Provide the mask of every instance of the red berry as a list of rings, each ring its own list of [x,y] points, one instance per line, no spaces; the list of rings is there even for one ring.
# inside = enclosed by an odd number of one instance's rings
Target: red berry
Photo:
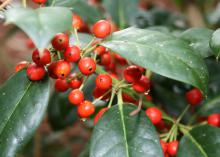
[[[112,60],[110,52],[108,52],[104,53],[101,57],[101,61],[100,64],[105,66],[109,66],[107,65],[111,64],[112,61],[110,60]]]
[[[164,154],[166,154],[168,145],[165,141],[161,140],[160,139],[160,143],[163,150]]]
[[[213,126],[220,127],[220,114],[215,113],[217,114],[212,114],[209,116],[208,117],[208,124]]]
[[[79,48],[80,47],[75,46],[72,46],[68,47],[64,53],[64,59],[69,62],[77,62],[80,58],[80,52],[81,52]]]
[[[173,157],[174,156],[176,156],[178,148],[179,142],[178,141],[175,141],[168,143],[167,151],[169,155]]]
[[[111,25],[109,21],[105,20],[101,20],[97,22],[96,22],[93,27],[93,34],[98,38],[104,38],[108,36],[109,34],[110,36],[111,30]]]
[[[96,68],[96,64],[94,60],[94,59],[88,57],[84,57],[86,58],[82,58],[79,62],[78,64],[79,70],[80,70],[82,74],[87,75],[89,75],[95,72]]]
[[[129,82],[130,83],[132,83],[136,81],[140,80],[141,76],[142,76],[142,72],[140,70],[138,66],[132,65],[128,67],[124,70],[124,76],[125,80]]]
[[[135,91],[141,93],[143,93],[149,90],[150,88],[150,81],[146,76],[142,75],[140,79],[140,80],[137,81],[133,83],[133,86],[132,86]]]
[[[64,79],[57,79],[55,83],[55,89],[59,92],[64,92],[68,90],[69,86],[66,80]]]
[[[35,46],[32,40],[30,38],[26,40],[26,42],[27,48],[31,49],[35,48]]]
[[[17,64],[15,68],[16,72],[17,72],[23,69],[28,67],[29,63],[29,62],[26,61],[22,61],[18,63]]]
[[[136,103],[136,100],[131,96],[125,93],[122,93],[123,102]]]
[[[84,23],[82,19],[79,15],[75,14],[74,14],[72,18],[72,27],[78,30],[79,29],[81,29],[84,25]]]
[[[51,78],[56,79],[58,78],[54,71],[56,70],[54,70],[56,66],[56,63],[58,62],[55,62],[51,63],[48,67],[48,71],[49,75]]]
[[[38,4],[42,4],[46,3],[46,0],[34,0],[32,1]]]
[[[81,104],[79,103],[82,103],[84,100],[84,94],[81,90],[77,89],[75,89],[70,92],[68,97],[70,102],[75,105],[77,106]]]
[[[63,79],[65,78],[70,74],[71,70],[71,65],[70,63],[63,60],[60,60],[56,62],[56,65],[54,69],[54,74],[59,78]]]
[[[33,81],[38,81],[42,79],[43,79],[44,75],[45,77],[46,72],[45,68],[43,66],[39,66],[34,63],[31,63],[33,64],[29,65],[26,72],[29,79]]]
[[[69,85],[72,89],[76,89],[80,87],[83,81],[83,78],[79,78],[75,75],[77,74],[72,74],[70,77]]]
[[[109,99],[111,95],[110,91],[107,95],[108,90],[103,90],[96,87],[95,88],[93,91],[93,94],[94,98],[98,98],[104,95],[104,97],[100,100],[104,100],[102,101]]]
[[[118,64],[119,63],[121,65],[125,65],[127,63],[126,59],[122,57],[118,54],[114,53],[114,56]]]
[[[100,56],[104,54],[106,52],[106,48],[103,46],[97,46],[99,47],[95,48],[94,52],[98,55],[100,55]]]
[[[89,101],[84,101],[78,106],[77,111],[78,115],[82,118],[86,118],[93,114],[95,112],[95,108],[93,104]]]
[[[52,41],[52,44],[53,48],[59,51],[64,51],[69,45],[69,39],[68,35],[67,35],[63,33],[59,33],[55,35]]]
[[[189,104],[193,105],[197,105],[201,103],[203,95],[202,97],[202,95],[201,91],[199,89],[195,88],[191,90],[186,93],[186,99]]]
[[[112,84],[112,78],[107,74],[99,74],[96,78],[96,87],[103,90],[107,90],[111,88]]]
[[[33,51],[32,57],[33,63],[34,61],[37,65],[42,66],[43,66],[50,63],[51,62],[51,58],[50,51],[48,49],[44,49],[41,55],[40,53],[37,49]]]
[[[152,101],[152,99],[151,95],[145,94],[145,97],[147,101]]]
[[[158,108],[154,107],[152,107],[148,108],[145,112],[146,114],[154,125],[155,125],[161,121],[162,119],[162,114],[160,110]]]
[[[98,112],[94,118],[94,125],[96,125],[96,124],[101,117],[105,112],[105,111],[109,109],[106,107],[104,108],[103,108]]]

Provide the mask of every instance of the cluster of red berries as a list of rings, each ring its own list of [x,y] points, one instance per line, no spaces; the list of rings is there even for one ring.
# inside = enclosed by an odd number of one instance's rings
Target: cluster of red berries
[[[172,157],[176,156],[178,149],[179,142],[176,140],[168,143],[163,141],[163,140],[160,141],[163,151],[165,157]]]

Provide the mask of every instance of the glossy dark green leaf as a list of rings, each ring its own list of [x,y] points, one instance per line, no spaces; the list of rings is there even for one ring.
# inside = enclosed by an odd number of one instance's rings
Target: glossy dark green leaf
[[[208,76],[207,68],[203,60],[199,55],[195,54],[191,48],[189,47],[188,43],[169,34],[145,29],[129,28],[115,33],[100,44],[106,47],[126,58],[136,64],[146,68],[154,72],[167,77],[186,83],[193,85],[199,88],[203,91],[205,96],[207,94]]]
[[[177,157],[218,157],[220,153],[220,130],[219,128],[206,125],[205,126],[201,126],[197,127],[192,130],[181,139],[178,151]]]
[[[78,14],[88,23],[94,23],[101,19],[103,17],[100,11],[94,6],[89,5],[87,1],[85,0],[48,0],[47,4],[49,5],[58,6],[66,7],[70,8],[73,12]]]
[[[122,28],[124,28],[130,24],[131,24],[135,17],[134,16],[135,14],[138,10],[139,0],[103,0],[103,4],[107,11],[111,16],[112,20],[119,26]]]
[[[22,29],[33,41],[38,49],[46,48],[50,41],[56,33],[65,32],[63,31],[70,30],[72,27],[72,14],[70,10],[66,8],[58,7],[44,7],[34,10],[30,9],[18,8],[9,9],[6,13],[6,22],[8,23],[12,23],[16,25]]]
[[[41,121],[41,120],[45,113],[49,97],[49,81],[48,77],[41,81],[33,82],[29,81],[24,70],[16,74],[7,81],[0,89],[0,112],[1,118],[0,116],[1,121],[0,126],[0,157],[11,157],[15,156],[16,152],[29,140]]]
[[[220,54],[220,29],[217,29],[212,35],[210,42],[210,46],[212,49],[214,53],[217,57],[218,58]]]
[[[163,157],[163,153],[160,144],[158,136],[154,127],[144,112],[145,111],[141,111],[138,115],[133,116],[129,116],[129,113],[133,111],[137,107],[130,104],[125,104],[121,113],[118,108],[120,106],[116,105],[105,112],[96,125],[93,131],[93,134],[91,139],[90,156],[93,157],[141,157]]]
[[[76,107],[69,102],[68,97],[68,92],[61,93],[55,92],[54,93],[50,99],[49,105],[48,108],[48,114],[49,122],[53,130],[59,130],[63,129],[68,126],[73,125],[75,121],[76,122],[78,118],[76,110]]]
[[[180,38],[186,40],[194,50],[196,54],[197,53],[199,54],[203,57],[207,57],[212,55],[212,52],[209,45],[209,42],[211,38],[213,31],[213,30],[205,28],[192,28],[190,29],[189,29],[180,34]]]

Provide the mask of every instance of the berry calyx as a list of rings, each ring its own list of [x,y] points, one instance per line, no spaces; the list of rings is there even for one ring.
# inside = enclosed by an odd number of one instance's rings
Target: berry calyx
[[[87,75],[89,75],[95,72],[96,68],[96,64],[94,60],[95,59],[93,59],[89,57],[84,57],[86,58],[82,58],[79,62],[78,64],[79,70],[80,70],[82,74]]]
[[[108,36],[109,34],[110,36],[111,30],[111,25],[109,21],[105,20],[101,20],[97,22],[96,22],[93,27],[92,30],[93,34],[98,38],[104,38]]]
[[[154,125],[158,124],[162,119],[162,114],[160,110],[158,108],[154,107],[152,107],[148,108],[145,112],[146,114]]]
[[[40,66],[43,66],[50,63],[51,62],[51,58],[50,51],[48,49],[44,49],[41,55],[40,53],[37,48],[36,50],[34,50],[32,54],[32,58],[33,62],[36,62],[34,63]]]
[[[78,106],[79,105],[84,101],[84,94],[81,90],[77,89],[75,89],[70,92],[68,97],[70,102],[74,105]]]
[[[130,65],[132,66],[128,66],[124,71],[124,77],[127,82],[132,83],[136,81],[140,80],[140,79],[142,75],[142,73],[139,67],[134,65]]]
[[[167,151],[169,155],[173,157],[174,156],[176,156],[178,148],[179,142],[177,141],[173,141],[169,143],[168,144]]]
[[[94,125],[96,125],[96,124],[101,117],[105,112],[106,111],[109,109],[106,107],[104,108],[103,108],[98,112],[94,118]]]
[[[16,73],[17,72],[28,67],[29,63],[30,62],[24,61],[22,61],[18,63],[17,64],[15,68]]]
[[[96,84],[96,87],[103,90],[107,90],[111,88],[112,84],[112,78],[107,74],[99,74],[96,78],[96,82],[95,80]]]
[[[39,66],[34,63],[33,63],[29,65],[26,72],[29,79],[33,81],[38,81],[42,79],[43,79],[44,75],[45,77],[46,72],[45,68],[43,66]]]
[[[60,60],[56,62],[56,66],[54,68],[54,73],[58,78],[63,79],[67,77],[70,73],[71,71],[71,67],[70,63],[63,60]]]
[[[84,101],[78,106],[77,110],[77,114],[78,112],[79,117],[83,118],[87,118],[92,115],[95,111],[95,106],[91,103],[93,102],[88,101]]]
[[[75,14],[74,14],[72,18],[72,27],[78,30],[79,29],[83,28],[84,24],[85,25],[82,19],[79,15]]]
[[[191,90],[186,93],[186,99],[189,104],[193,105],[197,105],[201,103],[202,102],[202,98],[203,98],[202,94],[200,90],[196,88],[195,88]]]
[[[149,90],[150,88],[150,81],[146,76],[142,75],[140,79],[141,80],[139,80],[135,82],[134,82],[132,86],[135,91],[141,93],[143,93]]]
[[[208,124],[213,126],[220,127],[220,114],[215,113],[217,114],[212,114],[209,116],[208,117]]]
[[[75,46],[71,46],[67,48],[64,53],[64,59],[69,62],[77,62],[80,58],[80,52],[81,52],[79,48],[80,47]]]
[[[64,92],[68,90],[69,86],[69,85],[65,79],[57,79],[55,82],[55,87],[56,91],[60,92]]]
[[[52,40],[52,42],[51,42],[54,49],[58,50],[59,51],[64,51],[69,45],[69,39],[68,35],[67,35],[64,33],[60,33],[56,34]]]

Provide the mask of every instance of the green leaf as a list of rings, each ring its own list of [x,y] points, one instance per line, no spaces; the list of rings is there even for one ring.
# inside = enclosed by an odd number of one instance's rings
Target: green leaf
[[[93,131],[93,134],[91,140],[90,152],[90,156],[95,157],[103,157],[101,156],[110,157],[163,157],[163,153],[160,144],[158,136],[154,127],[144,112],[145,111],[141,111],[138,115],[132,116],[128,114],[137,108],[132,105],[128,104],[124,104],[122,112],[118,109],[119,105],[115,105],[105,112],[96,125]]]
[[[214,31],[206,28],[192,28],[190,29],[189,29],[180,34],[180,38],[186,40],[188,42],[195,52],[199,54],[203,57],[208,57],[212,55],[212,52],[209,45],[209,42],[211,38],[213,32]]]
[[[205,95],[207,94],[208,76],[209,78],[207,68],[203,60],[200,56],[195,54],[193,50],[189,47],[188,43],[169,34],[145,29],[129,28],[115,33],[100,44],[106,47],[126,58],[136,64],[146,68],[156,73],[169,78],[193,85],[201,89]]]
[[[45,7],[34,10],[30,9],[19,8],[15,8],[9,9],[6,13],[6,23],[12,23],[16,25],[22,29],[33,41],[35,44],[37,48],[42,49],[46,47],[55,34],[69,30],[72,28],[72,14],[70,10],[66,8],[58,7]]]
[[[80,42],[80,46],[83,47],[88,46],[86,45],[90,43],[89,42],[93,39],[93,36],[90,35],[85,33],[78,33],[79,40]],[[75,45],[77,42],[76,36],[74,35],[75,34],[71,35],[70,39],[70,43],[71,45]]]
[[[73,12],[78,14],[78,15],[82,16],[82,17],[87,23],[91,23],[92,24],[103,18],[103,17],[100,11],[94,6],[89,5],[87,1],[86,0],[48,0],[47,5],[59,6],[66,7],[70,8]],[[52,2],[54,1],[54,3]]]
[[[21,71],[16,74],[7,81],[0,89],[0,112],[1,118],[0,116],[1,121],[0,126],[0,156],[5,157],[11,157],[15,156],[16,152],[32,137],[32,135],[40,123],[43,117],[46,110],[49,97],[49,81],[48,77],[41,81],[35,82],[30,82],[26,76],[26,71]]]
[[[206,125],[205,126],[201,126],[197,127],[192,130],[181,139],[178,151],[177,157],[218,157],[220,153],[220,130],[219,128]]]
[[[210,46],[212,49],[214,53],[217,57],[218,58],[220,54],[220,29],[217,29],[212,35],[210,42]]]
[[[108,12],[109,12],[111,16],[113,21],[119,26],[123,29],[124,28],[127,26],[132,24],[135,17],[135,14],[138,10],[139,0],[103,0],[103,4],[107,11]]]

